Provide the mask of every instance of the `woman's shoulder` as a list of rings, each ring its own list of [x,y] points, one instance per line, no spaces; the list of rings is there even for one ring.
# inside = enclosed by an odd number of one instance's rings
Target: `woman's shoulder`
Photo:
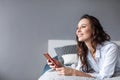
[[[117,46],[119,45],[112,41],[107,41],[103,42],[104,47],[106,45],[112,45],[110,46],[114,45],[112,46]]]
[[[114,43],[116,42],[110,41],[106,41],[104,42],[103,42],[101,46],[103,46],[101,47],[105,49],[106,48],[119,48],[118,44]]]

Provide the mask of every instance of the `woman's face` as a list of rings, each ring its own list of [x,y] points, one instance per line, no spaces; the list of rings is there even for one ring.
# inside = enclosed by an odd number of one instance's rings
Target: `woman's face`
[[[78,24],[77,31],[76,29],[76,34],[78,38],[78,41],[85,41],[83,42],[90,41],[91,40],[91,36],[93,32],[92,27],[91,29],[91,24],[89,20],[85,18],[84,18],[80,20]]]

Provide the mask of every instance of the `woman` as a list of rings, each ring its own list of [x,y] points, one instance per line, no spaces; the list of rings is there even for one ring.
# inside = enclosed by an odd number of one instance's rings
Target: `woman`
[[[72,67],[66,67],[61,64],[57,61],[56,62],[62,67],[56,68],[48,59],[47,61],[49,65],[51,68],[56,70],[58,74],[62,75],[77,76],[90,77],[94,78],[101,79],[112,77],[115,73],[120,72],[120,63],[118,59],[120,58],[120,54],[118,48],[118,46],[112,42],[110,42],[110,37],[103,29],[98,19],[93,16],[89,15],[83,15],[80,20],[78,24],[76,32],[76,36],[78,52],[79,60],[76,66]]]

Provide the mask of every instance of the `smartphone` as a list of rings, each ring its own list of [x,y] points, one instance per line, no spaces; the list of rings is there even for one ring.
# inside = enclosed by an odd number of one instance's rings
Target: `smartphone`
[[[47,53],[44,54],[44,55],[46,59],[50,60],[55,66],[57,69],[59,67],[52,57]]]

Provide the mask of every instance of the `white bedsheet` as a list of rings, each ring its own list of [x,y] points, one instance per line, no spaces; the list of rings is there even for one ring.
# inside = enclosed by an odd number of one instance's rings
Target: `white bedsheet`
[[[96,80],[94,78],[90,78],[77,76],[61,76],[56,73],[56,71],[50,70],[49,70],[43,74],[38,80]]]
[[[42,75],[38,80],[98,80],[94,78],[81,77],[79,76],[61,76],[56,73],[56,71],[49,69],[51,70],[49,70]],[[116,77],[115,77],[104,79],[105,80],[120,80],[120,76]]]

